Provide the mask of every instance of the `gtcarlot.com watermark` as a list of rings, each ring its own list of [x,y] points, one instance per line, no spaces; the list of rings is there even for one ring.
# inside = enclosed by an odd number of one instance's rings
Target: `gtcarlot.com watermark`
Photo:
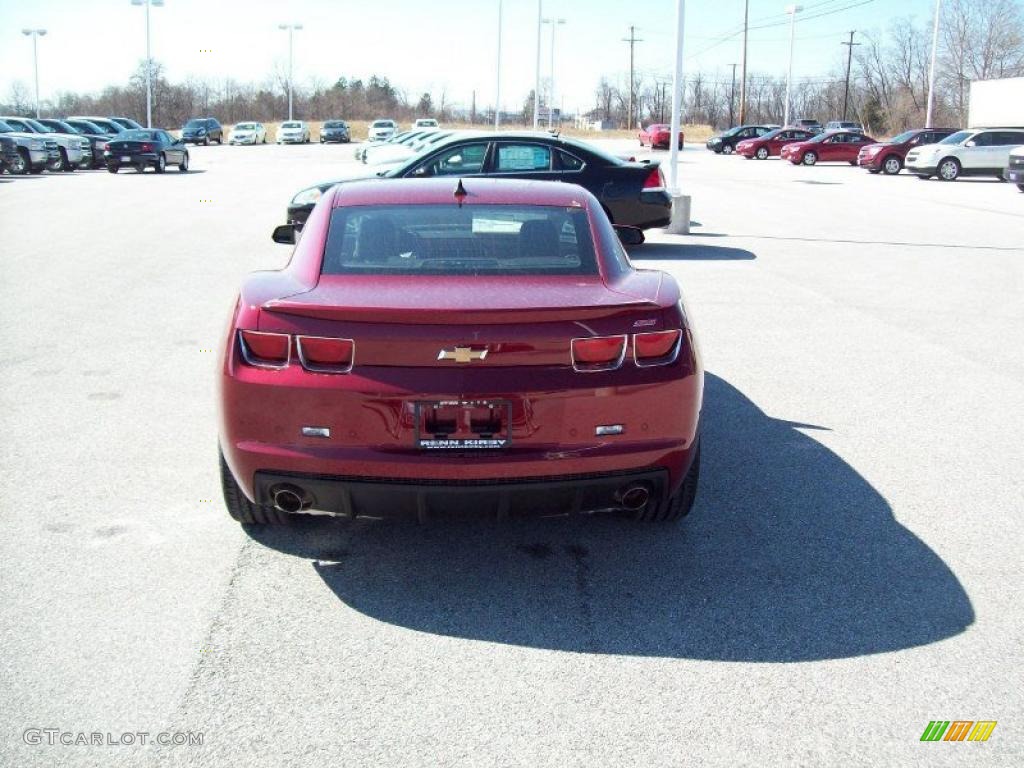
[[[155,733],[146,731],[105,732],[93,731],[69,731],[58,728],[25,728],[22,736],[24,743],[33,746],[138,746],[152,745],[169,746],[203,746],[204,732],[180,731],[164,731]]]

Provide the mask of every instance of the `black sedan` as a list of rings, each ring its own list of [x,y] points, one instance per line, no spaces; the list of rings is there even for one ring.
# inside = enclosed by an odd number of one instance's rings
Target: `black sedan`
[[[335,184],[362,178],[402,178],[490,176],[545,181],[563,181],[583,186],[595,195],[614,224],[650,228],[665,226],[669,223],[672,205],[658,162],[640,163],[617,158],[589,144],[548,134],[502,132],[461,134],[429,147],[417,155],[385,170],[373,171],[374,166],[365,167],[363,174],[327,182],[302,190],[294,196],[287,209],[288,223],[302,226],[321,195]]]
[[[706,148],[718,154],[733,154],[741,141],[758,138],[781,127],[777,125],[743,125],[737,126],[709,139],[706,143]]]
[[[108,171],[115,174],[123,166],[133,167],[140,173],[150,166],[154,167],[157,173],[163,173],[169,165],[176,165],[180,172],[188,171],[189,153],[183,141],[174,139],[164,130],[141,129],[125,131],[107,143],[104,155]]]
[[[323,122],[320,133],[320,143],[328,143],[332,142],[347,143],[351,142],[350,127],[344,120],[330,120]]]

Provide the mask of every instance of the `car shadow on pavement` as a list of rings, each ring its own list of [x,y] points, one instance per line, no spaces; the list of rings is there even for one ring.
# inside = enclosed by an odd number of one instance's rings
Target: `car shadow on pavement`
[[[891,507],[862,475],[812,436],[819,428],[772,418],[721,378],[707,375],[701,487],[694,513],[678,525],[643,525],[612,516],[476,522],[436,520],[424,525],[307,519],[285,527],[249,529],[249,536],[268,547],[309,559],[324,583],[345,605],[379,621],[427,633],[563,651],[737,661],[794,662],[886,652],[934,642],[958,634],[975,620],[971,603],[957,578],[935,553],[894,519]]]
[[[744,249],[726,246],[709,245],[701,243],[680,243],[648,242],[640,246],[629,250],[630,261],[657,260],[753,260],[757,257],[753,252]],[[700,235],[706,237],[712,235]]]

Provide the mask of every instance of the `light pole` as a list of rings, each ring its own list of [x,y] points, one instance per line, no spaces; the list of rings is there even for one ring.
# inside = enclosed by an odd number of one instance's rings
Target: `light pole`
[[[288,121],[293,120],[293,35],[294,31],[302,30],[304,25],[297,23],[279,24],[279,30],[288,30],[289,48],[288,79]]]
[[[35,103],[36,119],[40,118],[40,105],[37,44],[38,38],[47,34],[47,30],[41,28],[37,29],[22,29],[22,35],[31,36],[33,41],[34,74],[35,84]]]
[[[535,78],[534,101],[533,124],[534,131],[539,127],[540,82],[541,50],[542,27],[543,17],[542,0],[538,0],[537,7],[537,28]]]
[[[502,37],[503,7],[502,0],[498,0],[498,20],[497,35],[496,58],[496,83],[495,106],[494,125],[496,131],[499,127],[500,121],[501,99],[501,59]]]
[[[551,52],[550,71],[551,71],[548,103],[549,101],[548,129],[552,129],[553,120],[554,98],[555,90],[554,86],[555,82],[555,44],[556,30],[558,25],[564,25],[567,20],[560,18],[546,18],[542,20],[543,23],[551,25]]]
[[[791,90],[793,59],[795,32],[795,15],[803,10],[802,5],[790,5],[785,8],[785,12],[791,16],[790,27],[790,43],[789,62],[786,86],[786,93],[785,112],[783,125],[788,127],[790,118]]]
[[[927,106],[925,126],[927,129],[933,127],[934,87],[938,39],[940,19],[941,4],[941,0],[936,0],[930,65]]]
[[[161,7],[164,5],[164,0],[131,0],[131,4],[135,6],[145,6],[146,50],[146,104],[147,120],[146,124],[147,128],[152,128],[152,74],[150,44],[150,6]]]
[[[670,145],[669,178],[670,194],[675,195],[679,194],[678,177],[678,139],[681,125],[683,55],[685,8],[685,0],[677,0],[676,17],[677,26],[676,30],[672,106],[670,125]]]

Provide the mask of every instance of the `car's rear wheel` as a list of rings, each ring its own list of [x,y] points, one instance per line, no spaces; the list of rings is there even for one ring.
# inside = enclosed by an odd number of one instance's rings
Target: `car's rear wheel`
[[[164,154],[159,154],[155,168],[157,173],[164,173],[166,169],[166,159]]]
[[[119,166],[115,164],[111,164],[107,166],[108,173],[109,172],[115,174],[119,172]]]
[[[136,172],[140,173],[144,173],[147,166],[146,162],[140,162],[135,165]]]
[[[284,524],[290,521],[290,517],[287,513],[281,512],[268,505],[262,505],[251,502],[240,488],[227,464],[222,452],[219,452],[219,460],[223,498],[229,515],[236,521],[243,524]]]
[[[756,153],[757,158],[761,160],[766,160],[769,156],[769,150],[765,147],[759,147]]]
[[[897,155],[890,155],[885,158],[882,165],[882,169],[886,175],[895,175],[899,173],[903,166],[902,160]]]
[[[960,174],[961,168],[960,163],[954,158],[945,158],[939,164],[937,169],[939,178],[944,181],[953,181],[957,179]]]
[[[663,507],[649,505],[636,514],[636,519],[645,522],[668,522],[677,520],[688,515],[692,508],[696,498],[698,487],[700,471],[700,442],[698,442],[694,454],[690,468],[679,489],[668,501]]]
[[[815,165],[818,159],[817,153],[813,152],[806,152],[802,158],[802,162],[804,165],[811,166]]]

